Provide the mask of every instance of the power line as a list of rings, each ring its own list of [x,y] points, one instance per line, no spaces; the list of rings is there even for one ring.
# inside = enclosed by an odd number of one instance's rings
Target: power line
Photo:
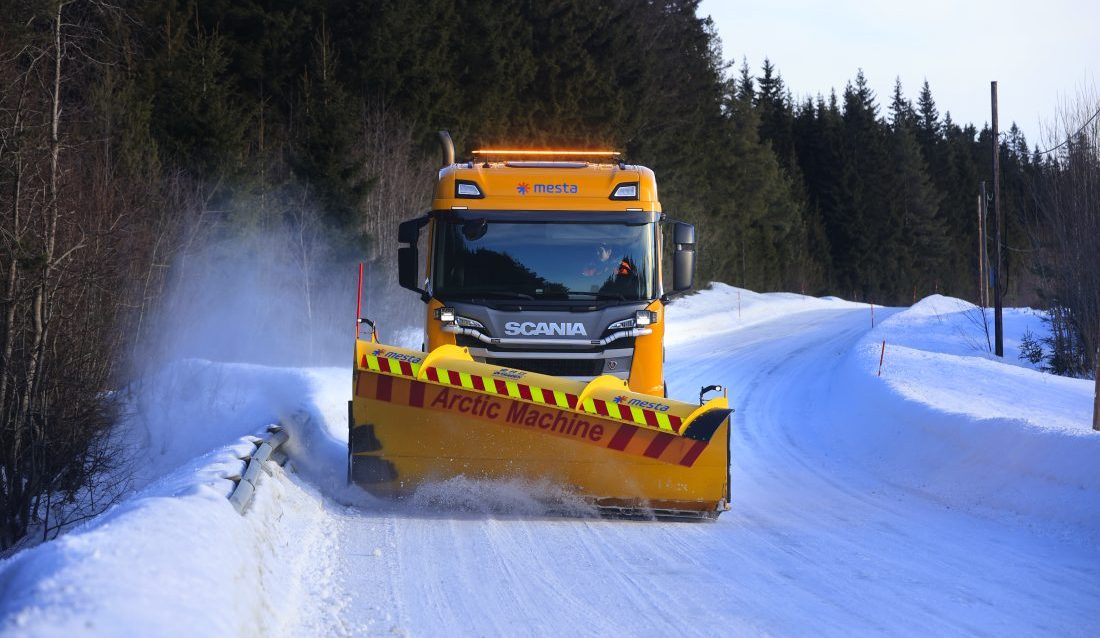
[[[1072,139],[1078,135],[1094,120],[1100,115],[1100,108],[1071,136],[1067,136],[1065,140],[1059,144],[1051,148],[1037,153],[1041,155],[1044,155],[1056,150],[1069,143]]]

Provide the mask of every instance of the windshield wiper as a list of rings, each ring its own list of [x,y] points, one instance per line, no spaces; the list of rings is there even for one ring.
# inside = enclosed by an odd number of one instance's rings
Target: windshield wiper
[[[573,295],[580,295],[592,297],[596,299],[613,299],[621,301],[627,301],[627,299],[622,293],[600,292],[570,291],[566,294]]]
[[[489,297],[513,299],[533,300],[535,298],[528,294],[513,291],[495,290],[475,290],[465,289],[452,294],[444,295],[451,297],[463,297],[470,298]]]

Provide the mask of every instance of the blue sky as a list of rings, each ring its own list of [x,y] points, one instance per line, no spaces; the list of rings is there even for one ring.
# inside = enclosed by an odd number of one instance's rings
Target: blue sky
[[[975,0],[906,2],[843,0],[703,0],[699,13],[712,16],[723,44],[723,58],[738,62],[745,56],[756,76],[765,57],[773,61],[796,97],[828,93],[831,86],[840,92],[862,67],[885,115],[895,78],[900,76],[906,95],[914,101],[923,81],[928,79],[941,114],[949,110],[956,122],[973,122],[979,127],[990,120],[990,80],[998,80],[1001,128],[1006,129],[1015,120],[1033,146],[1053,119],[1058,107],[1086,87],[1096,95],[1100,77],[1100,2],[1057,0],[1034,2]]]

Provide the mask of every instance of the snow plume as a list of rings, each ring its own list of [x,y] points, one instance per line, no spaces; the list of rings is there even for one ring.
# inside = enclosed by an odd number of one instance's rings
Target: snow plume
[[[347,238],[309,221],[284,226],[272,231],[258,231],[211,239],[199,246],[182,252],[172,266],[156,327],[145,340],[150,358],[172,360],[190,358],[278,365],[340,365],[350,361],[356,299],[357,265],[364,251]],[[413,294],[397,287],[393,265],[376,260],[364,272],[364,314],[379,322],[380,336],[391,341],[419,328],[416,321],[423,307]]]
[[[409,501],[409,507],[422,513],[440,512],[447,513],[455,512],[484,515],[498,515],[527,517],[549,515],[590,518],[599,516],[597,508],[580,497],[548,481],[498,480],[480,480],[459,476],[443,481],[424,484],[418,488]]]
[[[235,222],[232,230],[213,228],[184,242],[168,269],[159,304],[139,330],[127,398],[129,413],[122,431],[139,462],[138,487],[151,481],[197,455],[276,422],[288,422],[295,414],[315,408],[308,400],[308,380],[294,369],[320,365],[341,365],[339,376],[350,383],[356,308],[357,265],[365,251],[355,241],[326,228],[315,215],[282,221],[272,228],[244,230],[244,222]],[[381,338],[405,345],[420,346],[421,338],[416,319],[424,307],[414,294],[396,287],[396,274],[378,258],[364,272],[364,315],[377,321]]]

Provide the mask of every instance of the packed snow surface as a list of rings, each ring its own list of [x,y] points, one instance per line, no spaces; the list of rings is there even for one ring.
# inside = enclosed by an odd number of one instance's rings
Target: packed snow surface
[[[989,355],[981,309],[937,295],[906,309],[874,307],[862,304],[788,294],[763,294],[717,285],[669,308],[667,375],[672,396],[693,401],[700,386],[719,382],[731,390],[733,504],[715,523],[603,520],[580,502],[547,513],[537,497],[554,486],[453,480],[424,490],[408,503],[381,502],[344,485],[348,369],[280,369],[185,360],[149,382],[125,431],[144,458],[137,491],[121,505],[56,540],[23,550],[0,563],[0,634],[16,636],[129,635],[722,635],[1099,635],[1100,629],[1100,434],[1090,430],[1093,382],[1053,377],[1016,360],[1020,335],[1045,332],[1038,313],[1006,309],[1006,360]],[[250,435],[277,420],[290,428],[289,465],[262,478],[256,499],[242,518],[225,500]]]

